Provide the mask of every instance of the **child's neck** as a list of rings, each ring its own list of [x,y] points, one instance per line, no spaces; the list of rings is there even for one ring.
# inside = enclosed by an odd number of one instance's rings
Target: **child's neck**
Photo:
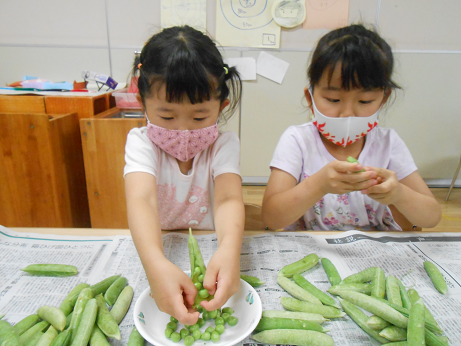
[[[192,169],[193,161],[195,159],[191,159],[185,162],[178,160],[176,160],[178,163],[179,168],[182,174],[187,175],[188,175],[190,170]]]
[[[340,146],[335,144],[328,140],[322,135],[320,135],[323,142],[327,150],[332,156],[338,160],[342,161],[346,161],[347,157],[351,156],[355,158],[358,158],[365,144],[366,136],[351,144],[345,147]]]

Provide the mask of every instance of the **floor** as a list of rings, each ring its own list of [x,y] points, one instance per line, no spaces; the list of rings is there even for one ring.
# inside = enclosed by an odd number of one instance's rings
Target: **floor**
[[[441,231],[450,231],[449,228],[458,227],[461,223],[461,188],[454,188],[451,193],[449,200],[445,203],[445,198],[449,188],[431,188],[431,190],[437,200],[441,204],[442,210],[442,219],[437,228]],[[265,186],[243,186],[243,197],[246,204],[262,205],[262,201],[265,189]]]

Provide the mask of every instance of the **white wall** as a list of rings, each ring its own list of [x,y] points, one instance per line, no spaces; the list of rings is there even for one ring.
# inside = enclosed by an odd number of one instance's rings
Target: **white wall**
[[[461,22],[461,0],[447,0],[443,2],[435,0],[350,0],[349,21],[376,24],[382,36],[394,47],[396,63],[396,80],[403,88],[385,114],[385,125],[395,128],[408,145],[423,177],[427,179],[451,179],[458,164],[461,147]],[[0,0],[0,85],[18,80],[27,74],[59,81],[81,80],[81,70],[91,70],[112,75],[118,82],[125,82],[131,67],[134,50],[140,50],[143,44],[160,26],[160,0],[43,0]],[[280,134],[290,125],[307,121],[308,115],[302,100],[308,58],[318,39],[327,31],[295,29],[283,30],[280,50],[268,52],[289,62],[290,66],[282,86],[259,76],[257,81],[245,82],[242,106],[227,128],[241,134],[242,150],[242,172],[249,180],[264,181],[269,174],[268,165]],[[259,49],[223,48],[223,55],[230,57],[249,56],[258,57]],[[208,32],[214,34],[216,4],[214,0],[207,0],[208,11],[207,20]]]

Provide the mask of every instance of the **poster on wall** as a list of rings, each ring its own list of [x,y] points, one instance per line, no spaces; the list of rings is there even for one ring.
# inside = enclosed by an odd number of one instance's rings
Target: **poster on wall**
[[[280,34],[281,28],[274,20],[272,16],[272,6],[275,0],[217,0],[216,15],[216,40],[221,46],[244,47],[271,48],[280,48]]]
[[[206,0],[161,0],[161,24],[162,28],[168,28],[174,26],[188,25],[200,31],[206,32]]]
[[[349,25],[348,24],[349,10],[349,0],[305,0],[306,14],[306,18],[303,25],[303,29],[334,29]]]

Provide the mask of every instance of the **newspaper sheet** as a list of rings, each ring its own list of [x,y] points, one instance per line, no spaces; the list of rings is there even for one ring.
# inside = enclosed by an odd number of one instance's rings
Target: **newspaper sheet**
[[[450,340],[450,345],[455,345],[461,338],[461,235],[446,233],[384,233],[368,234],[356,231],[351,231],[338,234],[324,235],[290,232],[265,233],[261,235],[244,237],[241,254],[241,273],[256,276],[267,283],[256,289],[261,298],[263,309],[284,310],[279,301],[282,296],[289,296],[276,282],[277,272],[284,266],[312,253],[329,258],[335,265],[343,278],[371,266],[381,266],[387,275],[391,274],[402,280],[405,286],[415,288],[423,299]],[[119,341],[111,340],[112,346],[126,345],[131,330],[134,324],[133,317],[134,302],[149,285],[131,237],[119,236],[109,238],[49,237],[14,232],[0,227],[0,312],[7,314],[5,318],[14,323],[21,317],[33,313],[38,306],[45,303],[57,306],[71,288],[79,282],[94,283],[110,275],[119,274],[125,276],[135,292],[132,305],[120,327],[123,338]],[[335,319],[324,324],[337,345],[380,345],[363,331],[346,315],[340,319]],[[37,280],[18,270],[31,262],[74,263],[79,269],[80,275],[72,278],[54,278]],[[164,251],[168,259],[185,271],[190,270],[187,243],[188,235],[174,232],[163,236]],[[423,267],[425,260],[430,260],[438,266],[446,279],[449,289],[448,294],[442,295],[436,291]],[[308,280],[325,292],[331,286],[320,264],[303,274]],[[196,236],[206,264],[217,249],[216,234]],[[258,344],[248,337],[239,344],[246,346]],[[14,250],[14,261],[10,259]],[[63,250],[60,246],[70,246]],[[21,304],[11,303],[20,300]]]

